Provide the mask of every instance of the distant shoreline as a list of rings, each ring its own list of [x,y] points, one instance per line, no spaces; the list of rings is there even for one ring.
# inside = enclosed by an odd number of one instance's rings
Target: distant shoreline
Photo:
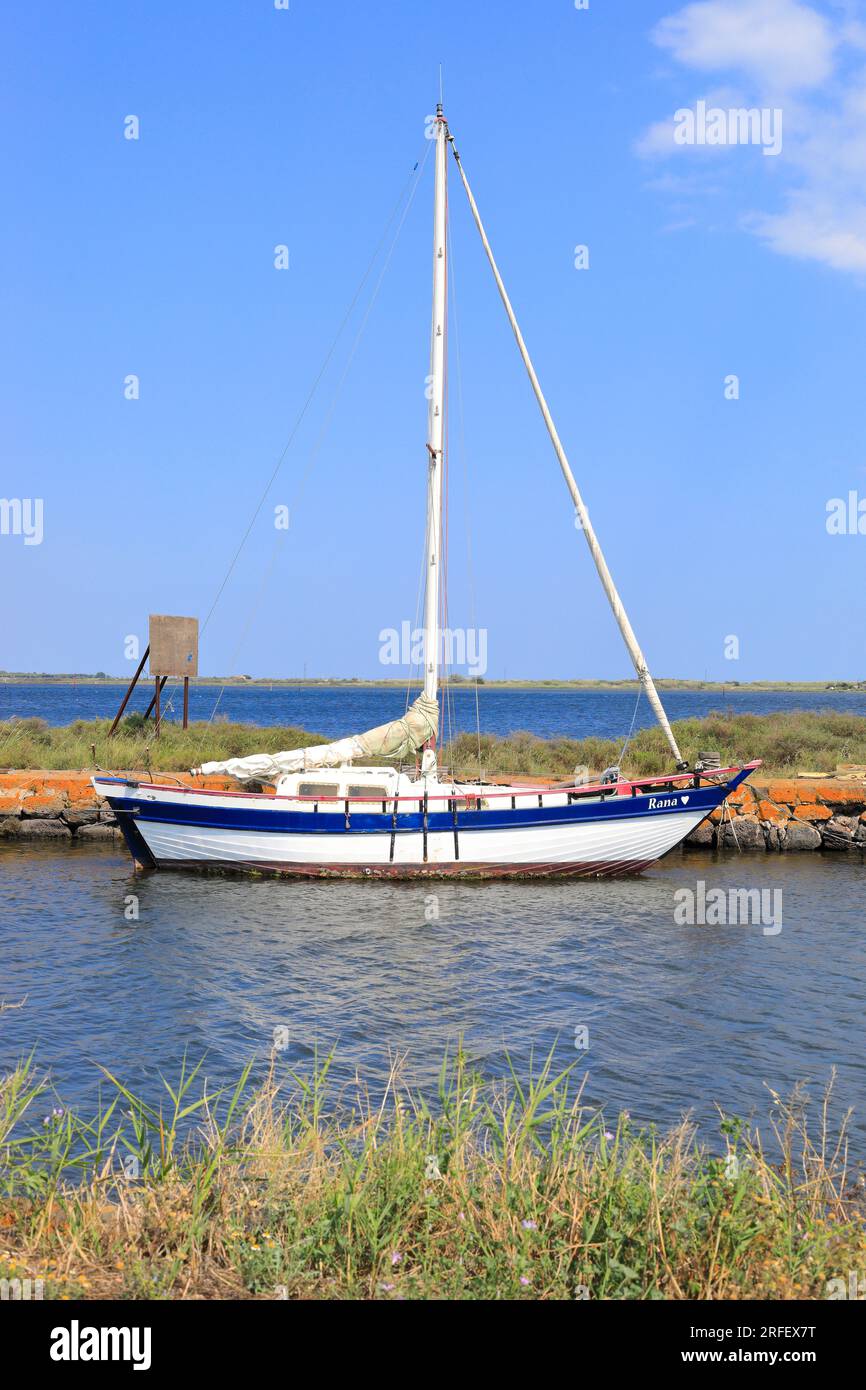
[[[728,682],[673,678],[657,678],[655,684],[661,690],[702,691],[735,694],[739,692],[866,692],[866,681],[770,681]],[[406,677],[393,679],[334,678],[257,678],[212,676],[193,678],[190,683],[193,687],[271,688],[288,689],[384,689],[402,688],[419,683]],[[574,680],[536,679],[496,680],[486,678],[478,684],[482,689],[514,691],[525,690],[602,691],[633,690],[636,686],[636,678],[615,680],[596,679]],[[37,674],[0,672],[0,685],[73,685],[103,687],[126,687],[130,677],[77,674]],[[473,690],[476,683],[465,677],[450,681],[450,688]],[[140,683],[146,686],[153,677],[144,677]]]

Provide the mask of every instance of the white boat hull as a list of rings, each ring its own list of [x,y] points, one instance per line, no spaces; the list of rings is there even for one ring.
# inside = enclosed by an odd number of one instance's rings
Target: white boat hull
[[[452,833],[428,833],[426,861],[422,833],[404,833],[396,838],[392,859],[390,834],[346,835],[271,833],[217,829],[196,829],[149,823],[140,824],[142,837],[157,864],[228,868],[251,868],[316,876],[341,876],[346,873],[397,876],[483,875],[488,876],[566,872],[591,874],[636,872],[668,852],[703,819],[702,813],[684,813],[648,820],[566,826],[467,831],[460,835],[461,859],[455,859]]]
[[[234,870],[321,877],[477,877],[585,875],[611,876],[638,872],[676,846],[722,801],[729,787],[672,788],[659,795],[613,796],[575,805],[564,795],[521,792],[496,811],[462,809],[450,816],[415,812],[341,815],[287,810],[292,802],[271,796],[207,793],[169,787],[97,779],[97,789],[108,797],[135,857],[142,866]]]

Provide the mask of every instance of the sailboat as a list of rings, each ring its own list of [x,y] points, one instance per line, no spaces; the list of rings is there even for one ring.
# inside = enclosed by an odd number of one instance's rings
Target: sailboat
[[[92,778],[94,786],[113,809],[137,867],[252,871],[309,877],[499,878],[504,877],[616,876],[640,872],[677,845],[746,779],[759,762],[722,769],[691,765],[682,756],[648,667],[610,573],[527,350],[441,103],[436,110],[432,321],[428,411],[423,663],[424,689],[401,717],[368,731],[315,747],[204,763],[192,776],[221,774],[265,789],[228,791],[103,775]],[[559,785],[457,780],[438,762],[444,434],[448,257],[446,188],[449,151],[455,162],[500,296],[598,574],[643,689],[670,745],[675,770],[664,776],[629,781],[614,767],[596,782]]]

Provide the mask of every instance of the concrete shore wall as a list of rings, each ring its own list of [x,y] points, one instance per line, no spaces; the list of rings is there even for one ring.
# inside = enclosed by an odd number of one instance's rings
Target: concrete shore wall
[[[803,851],[823,849],[863,855],[866,851],[866,781],[795,778],[750,781],[731,795],[724,810],[717,811],[688,837],[687,844],[707,848],[735,848],[773,852]],[[113,815],[93,791],[89,773],[36,770],[0,773],[0,838],[102,840],[120,839]],[[196,786],[213,789],[238,789],[233,778],[210,777],[196,779]],[[186,774],[163,774],[164,781],[189,785],[192,779]]]

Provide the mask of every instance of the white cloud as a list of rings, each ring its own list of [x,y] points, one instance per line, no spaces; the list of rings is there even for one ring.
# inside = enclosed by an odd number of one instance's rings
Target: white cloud
[[[779,214],[753,214],[749,221],[755,230],[774,251],[793,257],[818,261],[836,270],[866,274],[866,208],[850,208],[841,213],[837,204],[815,205],[811,194],[790,194],[787,210]]]
[[[685,67],[741,84],[741,100],[718,105],[780,104],[784,109],[784,148],[778,159],[764,161],[768,189],[780,202],[774,211],[750,209],[741,222],[776,253],[817,262],[837,270],[866,275],[866,71],[861,67],[866,30],[860,19],[863,7],[859,0],[840,0],[833,21],[802,0],[698,0],[659,23],[651,37]],[[678,162],[683,171],[695,169],[694,147],[673,144],[673,114],[650,125],[635,146],[644,158]],[[704,197],[700,179],[693,181],[694,199]],[[706,91],[695,91],[692,100],[707,98]]]
[[[706,71],[733,69],[751,74],[760,84],[768,84],[778,91],[816,86],[831,74],[836,39],[828,22],[814,10],[796,0],[699,0],[660,22],[653,33],[654,41],[685,65]]]

